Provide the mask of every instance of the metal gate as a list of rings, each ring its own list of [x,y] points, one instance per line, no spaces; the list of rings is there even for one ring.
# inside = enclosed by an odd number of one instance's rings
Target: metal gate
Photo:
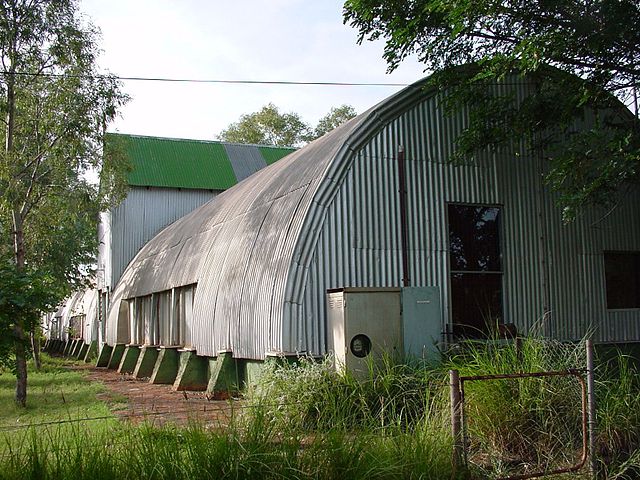
[[[524,372],[508,374],[469,376],[460,376],[457,370],[450,370],[452,431],[454,439],[454,464],[458,467],[474,465],[478,466],[483,460],[487,463],[494,462],[494,458],[470,458],[470,451],[473,445],[469,435],[469,424],[475,420],[469,411],[470,401],[466,397],[467,385],[478,382],[506,382],[503,390],[516,389],[523,380],[540,381],[540,393],[545,392],[545,383],[550,379],[576,383],[579,389],[580,404],[575,406],[576,419],[580,424],[580,433],[581,437],[575,445],[570,442],[562,445],[567,451],[563,458],[574,457],[573,463],[560,465],[553,461],[541,462],[533,466],[525,460],[525,454],[520,458],[511,458],[512,463],[519,467],[516,472],[511,471],[505,472],[497,478],[505,480],[520,480],[580,471],[589,459],[592,474],[594,470],[594,459],[590,454],[593,450],[593,436],[595,425],[595,410],[593,386],[593,345],[587,341],[587,368],[558,371],[536,372]],[[520,439],[519,432],[503,432],[504,437],[511,435]],[[477,448],[486,457],[491,456],[490,449]],[[579,442],[580,446],[579,455],[574,455],[575,447]],[[537,452],[526,452],[528,456],[535,457]],[[493,412],[496,416],[505,414],[505,412]],[[522,441],[523,446],[527,443]]]

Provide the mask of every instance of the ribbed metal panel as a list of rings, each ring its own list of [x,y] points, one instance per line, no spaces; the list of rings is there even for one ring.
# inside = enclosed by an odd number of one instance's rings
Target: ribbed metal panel
[[[214,356],[220,350],[232,350],[235,355],[245,358],[263,358],[268,351],[290,351],[296,344],[288,340],[290,333],[304,328],[294,328],[282,318],[298,318],[300,301],[292,308],[286,303],[287,281],[294,249],[305,217],[318,185],[318,181],[341,143],[339,132],[325,137],[325,141],[312,143],[307,149],[307,154],[296,161],[297,152],[264,169],[163,230],[143,248],[124,273],[112,296],[113,303],[109,316],[109,338],[113,341],[118,324],[124,321],[118,314],[118,305],[122,300],[181,286],[179,282],[198,283],[194,300],[192,343],[199,354]]]
[[[199,354],[213,356],[221,350],[231,350],[236,357],[262,359],[269,351],[325,353],[325,289],[347,286],[387,287],[400,285],[398,182],[395,160],[399,145],[404,145],[407,157],[410,273],[413,286],[440,286],[443,307],[442,328],[449,320],[449,275],[447,209],[449,203],[493,204],[502,207],[502,237],[504,309],[505,321],[515,323],[522,332],[541,325],[543,332],[561,339],[576,339],[596,317],[626,325],[620,334],[609,328],[606,338],[619,340],[637,333],[631,323],[638,320],[638,312],[608,312],[604,309],[602,249],[623,246],[640,251],[636,227],[632,235],[620,221],[638,222],[637,203],[606,220],[611,229],[604,234],[582,220],[565,227],[551,197],[541,184],[542,162],[522,146],[518,155],[485,154],[469,165],[450,165],[446,161],[454,149],[454,137],[466,126],[466,114],[444,115],[438,95],[414,87],[398,94],[299,151],[262,170],[160,232],[132,261],[114,292],[114,305],[109,314],[109,328],[117,331],[119,299],[180,287],[180,283],[198,283],[194,301],[192,341]],[[528,85],[509,84],[519,98],[524,98]],[[626,235],[635,237],[622,241],[617,238]]]
[[[111,240],[111,276],[108,285],[113,286],[117,283],[122,273],[127,265],[143,245],[156,235],[162,228],[195,209],[214,197],[218,193],[206,190],[187,190],[148,188],[139,188],[133,187],[129,191],[127,196],[123,202],[113,210],[111,216],[110,233],[105,233]],[[108,257],[103,262],[108,262]]]
[[[82,312],[85,316],[85,323],[82,336],[86,344],[98,339],[98,291],[93,289],[88,289],[83,292],[82,307]]]
[[[133,168],[128,177],[129,185],[175,188],[224,190],[237,183],[231,164],[223,145],[219,142],[151,137],[116,134],[109,134],[108,139],[117,142],[126,153]]]
[[[452,202],[500,205],[503,212],[502,240],[504,321],[515,323],[521,332],[538,331],[563,340],[579,339],[594,327],[598,341],[638,341],[639,311],[606,311],[602,250],[640,250],[638,197],[631,198],[606,222],[595,229],[584,222],[594,223],[596,219],[593,213],[571,225],[564,225],[552,197],[543,185],[541,161],[522,145],[517,155],[494,154],[485,156],[471,165],[454,166],[445,162],[453,150],[453,138],[465,126],[464,113],[456,118],[443,116],[437,97],[431,97],[391,122],[357,153],[352,169],[329,210],[311,262],[305,293],[304,316],[322,324],[325,317],[323,296],[326,289],[347,286],[387,286],[400,284],[398,199],[395,160],[398,145],[404,145],[407,153],[410,274],[413,286],[440,285],[443,298],[443,329],[449,318],[449,290],[447,204]],[[524,98],[530,86],[522,82],[508,87],[518,100]],[[315,350],[320,344],[310,338],[307,343]],[[345,198],[353,198],[350,206],[341,205]]]
[[[241,181],[266,166],[267,164],[265,159],[260,152],[257,146],[247,145],[224,144],[224,147],[231,163],[233,170],[238,181]]]
[[[401,261],[397,166],[396,162],[398,147],[404,145],[407,157],[410,275],[413,285],[448,285],[448,247],[446,219],[446,206],[448,202],[497,203],[497,185],[494,169],[478,165],[454,166],[444,163],[443,155],[449,155],[452,150],[452,136],[444,133],[449,129],[461,129],[465,121],[444,117],[440,114],[437,98],[430,97],[392,121],[376,135],[355,155],[351,169],[329,209],[319,241],[314,252],[305,293],[304,316],[324,326],[325,310],[324,293],[326,289],[348,286],[364,286],[379,287],[398,286],[401,282]],[[322,341],[309,336],[308,345],[314,353],[324,353],[324,330],[316,328],[317,335]]]
[[[217,190],[226,190],[255,171],[255,167],[273,163],[292,152],[294,148],[269,147],[249,145],[229,144],[224,142],[154,137],[109,133],[106,138],[126,154],[133,168],[128,177],[128,183],[135,186]]]

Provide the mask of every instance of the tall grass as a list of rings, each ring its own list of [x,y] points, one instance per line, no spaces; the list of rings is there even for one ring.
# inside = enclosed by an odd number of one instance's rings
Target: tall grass
[[[427,368],[411,367],[386,362],[370,369],[370,376],[363,380],[335,373],[330,363],[304,358],[294,364],[271,365],[257,387],[248,391],[242,408],[235,411],[229,428],[210,430],[195,424],[186,428],[110,423],[94,431],[81,423],[72,427],[50,426],[27,429],[22,436],[5,439],[6,447],[0,458],[0,479],[165,479],[182,478],[205,479],[414,479],[489,478],[572,464],[580,448],[580,387],[573,378],[531,379],[468,382],[465,386],[465,417],[469,470],[454,471],[451,464],[453,441],[450,431],[448,369],[457,369],[464,376],[536,371],[562,370],[584,366],[584,346],[551,342],[532,337],[519,342],[468,343],[446,354],[440,366]],[[599,430],[597,440],[601,471],[606,478],[638,478],[640,459],[640,377],[623,356],[615,362],[599,367],[597,381]]]
[[[545,471],[568,467],[577,463],[582,446],[581,395],[580,383],[574,376],[560,377],[526,378],[472,381],[465,382],[465,419],[468,460],[476,474],[489,477]],[[530,337],[517,342],[494,341],[481,344],[471,342],[455,353],[444,363],[446,368],[459,370],[461,376],[495,375],[527,372],[566,371],[584,366],[585,349],[583,344],[566,344]]]

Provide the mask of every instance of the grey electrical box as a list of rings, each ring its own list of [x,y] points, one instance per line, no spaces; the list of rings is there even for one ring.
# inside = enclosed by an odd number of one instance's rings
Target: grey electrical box
[[[402,316],[404,347],[405,355],[409,358],[430,361],[439,358],[438,344],[442,341],[442,317],[440,301],[440,292],[438,287],[428,286],[430,287],[406,287],[402,289]]]
[[[340,371],[348,370],[357,377],[366,377],[371,365],[379,365],[386,354],[397,361],[403,358],[403,332],[401,322],[401,290],[397,288],[343,288],[327,291],[328,340],[329,350],[334,353],[336,368]]]
[[[389,288],[348,288],[327,290],[328,347],[334,355],[336,367],[339,371],[348,370],[358,377],[367,376],[370,366],[379,366],[386,355],[394,362],[403,361],[407,358],[434,360],[438,353],[437,346],[441,336],[441,315],[439,289],[434,287]]]

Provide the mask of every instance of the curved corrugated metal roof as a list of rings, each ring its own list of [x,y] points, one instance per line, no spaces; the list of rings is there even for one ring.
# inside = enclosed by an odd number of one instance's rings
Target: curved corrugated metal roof
[[[400,113],[412,106],[418,97],[426,95],[422,80],[281,160],[261,170],[166,228],[145,246],[133,260],[113,292],[113,306],[109,314],[107,339],[110,344],[129,340],[116,335],[120,300],[141,296],[197,282],[194,306],[193,345],[201,355],[215,356],[219,350],[231,350],[236,357],[262,359],[269,351],[282,352],[291,351],[290,333],[296,321],[311,254],[326,212],[353,161],[353,153]]]

